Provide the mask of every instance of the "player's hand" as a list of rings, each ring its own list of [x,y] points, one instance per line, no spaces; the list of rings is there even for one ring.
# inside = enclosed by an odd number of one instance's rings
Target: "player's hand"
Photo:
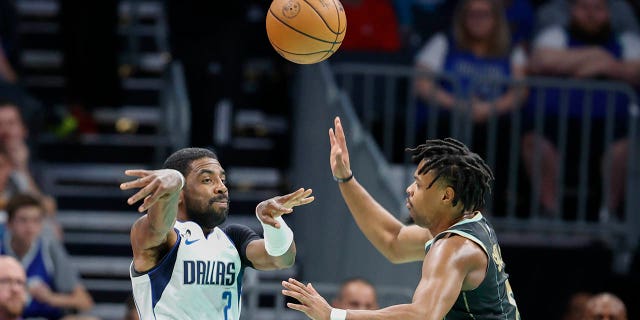
[[[333,128],[329,128],[329,135],[331,148],[330,157],[330,162],[332,173],[336,178],[346,178],[350,177],[352,173],[350,168],[349,155],[346,143],[346,140],[343,128],[339,116],[334,119],[335,132]]]
[[[130,206],[143,199],[145,199],[138,209],[139,212],[143,212],[155,204],[158,200],[166,198],[173,194],[180,192],[182,183],[181,173],[176,170],[170,169],[163,169],[159,170],[126,170],[125,174],[129,176],[138,177],[138,179],[120,184],[120,190],[141,189],[128,199],[127,202]]]
[[[291,309],[303,312],[308,318],[316,320],[329,320],[332,308],[327,302],[313,287],[310,283],[306,285],[294,279],[290,278],[286,281],[281,281],[284,288],[281,294],[299,300],[300,304],[292,303],[287,303],[287,307]]]
[[[284,214],[288,214],[294,211],[291,209],[296,206],[305,205],[315,200],[313,196],[310,196],[313,190],[301,188],[294,192],[283,196],[279,196],[263,201],[256,206],[256,216],[262,223],[270,225],[276,228],[280,228],[280,224],[274,219]]]

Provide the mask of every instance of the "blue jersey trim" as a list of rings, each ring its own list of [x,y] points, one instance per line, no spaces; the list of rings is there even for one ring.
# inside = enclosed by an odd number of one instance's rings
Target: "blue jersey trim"
[[[174,231],[177,235],[177,241],[167,255],[165,255],[158,265],[148,272],[150,283],[152,298],[152,310],[154,310],[156,305],[160,299],[164,290],[171,279],[177,256],[178,249],[181,241],[181,237],[178,230],[174,228]]]
[[[241,297],[242,293],[242,283],[244,271],[244,267],[243,266],[239,267],[241,268],[237,278],[236,285],[237,283],[238,300],[238,304],[240,310]]]

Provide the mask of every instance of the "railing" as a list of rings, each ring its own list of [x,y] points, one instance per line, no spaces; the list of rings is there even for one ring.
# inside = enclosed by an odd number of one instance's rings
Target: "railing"
[[[337,64],[332,66],[339,87],[348,93],[365,130],[374,136],[388,161],[403,164],[408,184],[415,168],[401,151],[428,138],[451,136],[464,142],[485,159],[496,175],[494,192],[486,208],[492,222],[506,238],[521,241],[539,241],[548,245],[572,245],[594,241],[606,242],[617,254],[614,268],[624,272],[629,265],[630,255],[637,243],[640,220],[636,214],[640,208],[637,193],[640,188],[638,109],[638,96],[631,87],[623,83],[547,78],[530,78],[519,81],[508,79],[474,79],[466,83],[452,75],[421,74],[409,67],[356,64]],[[433,101],[434,89],[419,99],[413,84],[420,77],[447,87],[457,99],[450,112],[443,117],[443,109]],[[473,122],[469,101],[461,98],[478,91],[490,92],[494,98],[488,100],[492,111],[485,123]],[[495,98],[508,89],[516,92],[516,108],[499,116],[495,109]],[[625,190],[624,199],[619,213],[607,211],[613,195],[612,187]],[[541,197],[549,195],[548,185],[555,185],[555,200],[545,202],[558,210],[550,215],[541,204]],[[607,154],[614,145],[624,157],[623,162],[613,162],[611,157],[604,157],[602,166],[597,165],[602,154]],[[613,184],[612,167],[625,168],[624,188]],[[553,138],[546,142],[541,139],[550,130],[554,131]],[[398,194],[398,201],[402,202],[402,195]],[[549,239],[558,240],[551,244]]]
[[[245,284],[242,290],[242,296],[243,302],[242,306],[241,319],[252,320],[299,320],[308,319],[305,315],[297,311],[292,310],[286,307],[286,297],[281,293],[282,287],[280,281],[271,281],[257,280],[257,273],[252,269],[247,269],[245,276]],[[411,302],[413,294],[413,290],[398,286],[376,286],[376,292],[378,303],[381,307]],[[315,288],[330,304],[340,289],[339,284],[335,283],[311,282]]]
[[[167,151],[170,153],[176,150],[187,146],[189,142],[190,132],[190,121],[191,117],[190,110],[190,105],[187,93],[183,68],[180,62],[174,61],[168,65],[165,74],[163,84],[164,86],[160,96],[160,102],[163,113],[162,125],[160,129],[160,134],[169,140],[167,144],[168,150],[163,150],[163,152],[156,152],[156,163],[161,164],[164,159],[167,155]]]

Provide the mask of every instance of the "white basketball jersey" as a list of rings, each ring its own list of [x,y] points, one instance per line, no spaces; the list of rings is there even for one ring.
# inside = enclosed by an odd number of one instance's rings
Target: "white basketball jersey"
[[[176,244],[157,266],[145,274],[139,275],[134,274],[133,263],[130,268],[134,299],[141,319],[177,319],[181,320],[195,319],[239,320],[241,305],[240,297],[243,268],[240,255],[234,244],[220,228],[216,227],[206,238],[201,229],[195,222],[176,222],[175,227],[178,237]]]

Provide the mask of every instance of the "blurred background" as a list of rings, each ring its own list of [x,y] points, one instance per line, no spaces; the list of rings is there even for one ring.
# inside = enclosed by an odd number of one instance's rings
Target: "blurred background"
[[[626,303],[629,319],[640,318],[640,309],[633,302],[640,282],[638,244],[640,225],[640,143],[638,99],[640,76],[639,2],[635,0],[343,0],[349,25],[343,45],[326,63],[302,66],[284,60],[271,48],[264,28],[269,1],[123,0],[0,0],[0,205],[3,209],[13,195],[26,192],[38,195],[46,207],[45,229],[68,251],[69,260],[95,304],[84,313],[103,319],[123,319],[131,289],[128,273],[131,258],[128,230],[139,214],[125,203],[128,194],[117,189],[127,168],[158,168],[171,152],[186,146],[212,147],[227,171],[232,203],[228,222],[245,224],[262,233],[253,211],[257,202],[301,187],[312,188],[317,200],[289,216],[298,246],[296,267],[278,272],[247,272],[245,277],[243,319],[303,319],[301,315],[286,310],[278,281],[292,276],[315,284],[329,298],[336,294],[340,281],[355,276],[367,278],[377,287],[380,306],[409,301],[420,276],[420,264],[392,265],[367,242],[354,223],[330,174],[327,130],[339,114],[347,131],[353,173],[375,198],[402,221],[412,223],[404,206],[404,190],[412,179],[414,167],[403,150],[430,138],[453,136],[466,143],[489,162],[497,178],[485,212],[496,229],[521,315],[531,319],[583,319],[570,302],[573,297],[611,291]]]

